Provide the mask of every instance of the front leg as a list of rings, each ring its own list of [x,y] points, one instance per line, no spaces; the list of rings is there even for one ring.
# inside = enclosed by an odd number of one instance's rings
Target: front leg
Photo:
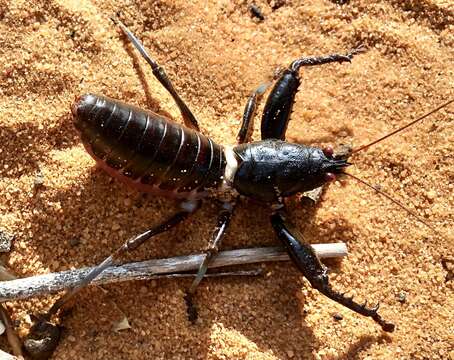
[[[362,315],[371,318],[381,326],[384,331],[389,332],[393,332],[395,327],[394,324],[386,322],[378,313],[379,304],[371,308],[367,308],[367,301],[362,305],[355,302],[352,297],[347,297],[343,294],[336,291],[330,286],[326,267],[320,262],[313,249],[310,245],[302,243],[295,237],[289,229],[290,225],[286,223],[284,210],[281,208],[273,213],[271,217],[271,222],[274,229],[279,238],[283,243],[293,262],[308,280],[314,288],[329,298]]]
[[[291,115],[295,96],[298,90],[300,84],[299,69],[304,66],[313,66],[336,62],[350,62],[354,55],[363,51],[363,47],[359,47],[344,55],[338,54],[334,54],[318,57],[304,57],[293,61],[289,67],[285,70],[277,81],[268,97],[262,116],[261,131],[261,135],[262,139],[274,138],[284,140],[288,123]]]

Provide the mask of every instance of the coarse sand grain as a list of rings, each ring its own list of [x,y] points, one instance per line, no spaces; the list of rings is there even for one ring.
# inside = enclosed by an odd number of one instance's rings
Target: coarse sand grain
[[[108,17],[118,13],[164,68],[198,119],[203,132],[220,144],[234,144],[246,99],[253,89],[272,78],[274,72],[302,55],[319,55],[346,51],[364,43],[368,50],[348,64],[333,64],[303,69],[287,139],[293,142],[318,145],[365,144],[454,97],[454,8],[451,0],[405,0],[347,1],[342,6],[333,1],[254,1],[263,14],[263,22],[250,15],[250,1],[154,0],[136,1],[70,0],[14,1],[0,0],[0,227],[15,235],[12,250],[0,257],[19,277],[97,264],[129,237],[173,214],[177,201],[133,192],[98,169],[82,145],[71,120],[70,106],[76,96],[89,92],[106,95],[152,110],[181,123],[180,113],[169,96],[152,75],[150,69],[119,33]],[[385,334],[372,320],[359,316],[315,292],[290,263],[264,264],[266,277],[203,280],[196,297],[201,316],[196,326],[188,323],[183,295],[191,280],[171,280],[125,283],[84,290],[76,299],[72,312],[63,319],[64,333],[54,359],[454,359],[454,348],[453,241],[454,157],[453,105],[405,131],[357,155],[350,171],[388,192],[433,225],[439,233],[434,233],[399,208],[350,179],[329,185],[316,209],[302,205],[298,199],[289,200],[293,220],[309,243],[345,241],[350,255],[340,263],[329,262],[334,287],[371,302],[381,301],[380,314],[397,325],[395,333]],[[217,204],[206,200],[203,209],[186,222],[125,257],[125,261],[182,255],[204,250],[215,223]],[[240,204],[223,244],[224,249],[278,244],[264,207],[247,199]],[[6,304],[21,336],[29,332],[30,314],[48,310],[56,295]],[[132,327],[116,333],[111,328],[124,312]],[[254,139],[259,139],[260,115],[256,117]],[[5,338],[0,337],[0,349],[11,351]]]

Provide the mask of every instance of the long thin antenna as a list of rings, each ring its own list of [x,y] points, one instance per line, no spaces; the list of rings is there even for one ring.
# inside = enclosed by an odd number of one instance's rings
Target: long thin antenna
[[[397,200],[393,199],[390,195],[378,189],[370,184],[350,173],[344,172],[341,173],[347,175],[361,183],[372,189],[381,195],[385,197],[395,204],[397,205],[408,213],[413,216],[420,222],[429,228],[433,231],[438,234],[440,234],[437,230],[423,219],[417,214],[413,211],[407,208],[407,207]]]
[[[422,116],[414,120],[400,128],[374,141],[368,144],[364,145],[352,150],[351,153],[352,154],[356,153],[362,150],[366,149],[375,144],[399,132],[403,130],[424,119],[429,116],[445,107],[454,102],[454,99],[451,99],[451,100],[443,104]]]

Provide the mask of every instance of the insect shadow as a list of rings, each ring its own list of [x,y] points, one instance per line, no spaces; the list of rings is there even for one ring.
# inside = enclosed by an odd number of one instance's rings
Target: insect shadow
[[[128,237],[142,230],[145,225],[172,212],[175,202],[165,198],[157,198],[127,189],[117,180],[113,179],[94,166],[80,182],[69,187],[56,190],[43,188],[41,197],[30,199],[30,207],[35,209],[27,223],[31,224],[29,244],[39,252],[40,261],[54,271],[96,263]],[[290,263],[266,265],[266,271],[270,276],[247,281],[243,279],[215,279],[205,280],[209,290],[203,286],[200,295],[201,322],[196,325],[197,336],[188,336],[185,342],[191,343],[202,352],[209,353],[209,346],[214,324],[222,323],[224,327],[240,334],[256,344],[261,351],[272,351],[285,357],[288,350],[298,353],[308,354],[317,345],[312,331],[305,321],[305,312],[295,294],[306,285]],[[172,280],[159,280],[158,284],[137,301],[140,287],[151,285],[142,281],[132,283],[111,285],[109,289],[113,301],[121,299],[122,308],[132,325],[142,323],[143,313],[150,314],[149,308],[153,308],[151,318],[147,318],[147,324],[162,323],[162,316],[166,317],[166,324],[185,323],[192,334],[194,327],[187,322],[181,290],[188,285]],[[200,251],[206,244],[211,226],[206,219],[212,219],[216,206],[204,206],[191,220],[190,226],[180,226],[161,235],[138,251],[128,255],[125,261],[174,256]],[[258,245],[274,245],[278,243],[267,220],[267,211],[257,203],[249,200],[241,203],[231,225],[232,233],[225,238],[224,249]],[[91,289],[81,295],[73,312],[65,318],[66,326],[73,329],[72,322],[84,321],[87,328],[103,332],[112,332],[110,323],[100,324],[91,319],[87,319],[87,313],[110,311],[101,306],[105,295],[99,290]],[[309,225],[318,208],[309,202],[305,204],[295,201],[291,206],[300,209],[298,215],[302,214]],[[56,238],[60,242],[58,266],[53,268],[55,260],[48,250],[55,247]],[[156,341],[152,334],[145,338],[137,335],[137,344]],[[171,313],[165,300],[169,298],[176,302],[175,314]],[[279,329],[281,336],[277,337],[269,329],[270,322]],[[323,234],[323,240],[328,241],[335,236],[336,230]],[[124,232],[112,230],[112,217]],[[55,219],[61,219],[65,230],[55,226]],[[72,336],[91,336],[84,333],[78,334],[77,328],[71,331]],[[70,245],[74,237],[80,238],[79,246]],[[161,345],[171,351],[172,341]],[[342,226],[349,228],[347,220],[343,218]],[[256,214],[254,221],[250,221],[250,212]],[[129,199],[130,205],[125,205],[125,199]],[[261,296],[255,296],[258,288]],[[114,333],[115,341],[121,341]],[[59,203],[58,207],[47,205]],[[340,265],[334,262],[329,265]],[[46,196],[47,191],[53,192]]]
[[[40,171],[40,166],[45,164],[49,156],[49,148],[57,150],[63,150],[74,146],[80,141],[76,134],[71,123],[71,117],[69,113],[59,117],[54,123],[56,125],[46,130],[41,129],[36,123],[30,122],[22,123],[16,126],[6,126],[0,125],[0,139],[2,139],[2,165],[9,170],[3,172],[2,177],[12,178],[16,178],[36,172]],[[26,151],[25,156],[17,156],[18,149]],[[30,144],[30,139],[38,139]],[[73,134],[73,136],[68,136],[68,134]]]
[[[54,270],[95,263],[107,255],[128,237],[143,230],[152,221],[157,223],[164,213],[171,213],[176,204],[173,200],[141,194],[125,188],[121,183],[93,166],[85,177],[72,186],[59,189],[41,189],[43,197],[31,198],[29,206],[35,210],[30,216],[30,245],[40,252],[41,262]],[[270,351],[284,358],[289,351],[306,356],[322,345],[317,342],[311,329],[305,322],[305,311],[295,294],[303,286],[308,286],[290,264],[267,265],[273,277],[255,279],[253,288],[242,279],[208,280],[210,289],[200,291],[201,324],[196,325],[197,336],[188,336],[185,342],[191,343],[203,353],[210,353],[209,345],[214,325],[221,323],[226,328],[240,334],[256,344],[261,351]],[[187,285],[168,280],[159,281],[158,290],[153,289],[150,295],[138,300],[137,293],[144,282],[114,285],[108,290],[128,306],[123,309],[131,323],[141,323],[142,313],[153,307],[155,315],[146,319],[151,323],[161,323],[163,313],[167,324],[180,323],[186,315],[182,296],[173,294]],[[180,226],[161,235],[141,249],[126,256],[124,261],[173,256],[197,252],[205,247],[209,236],[207,219],[215,219],[215,205],[203,207],[191,220],[191,227]],[[251,200],[242,201],[232,222],[233,233],[242,235],[237,238],[231,235],[226,237],[223,248],[259,245],[276,245],[277,241],[267,220],[269,215],[263,207]],[[322,237],[325,243],[339,238],[339,231],[347,243],[355,240],[349,237],[351,226],[346,218],[338,218],[335,226],[327,226],[322,236],[317,236],[318,228],[310,225],[318,207],[293,200],[289,205],[297,216],[305,219],[301,232],[306,235],[305,227],[311,227],[309,242],[315,242]],[[90,290],[81,297],[75,310],[69,317],[67,325],[72,328],[71,323],[95,311],[103,296],[95,290]],[[56,267],[52,268],[55,260],[47,249],[54,248],[56,239],[63,245],[59,246],[59,261]],[[162,302],[159,293],[166,299],[176,299],[177,309],[173,315],[169,313],[168,303]],[[80,145],[74,141],[66,143],[50,143],[57,149]],[[153,336],[145,338],[137,335],[137,344],[158,341]],[[270,322],[279,328],[280,336],[276,337],[269,327]],[[87,328],[97,329],[100,325],[85,319]],[[110,324],[104,324],[100,330],[112,332]],[[79,245],[74,246],[70,243],[75,237],[80,238]],[[172,342],[162,344],[171,353]],[[55,218],[63,220],[61,226],[55,226]],[[190,334],[195,330],[184,319]],[[331,262],[335,272],[339,267],[337,262]],[[117,224],[119,228],[115,231],[112,224]],[[67,124],[60,123],[61,128],[65,128]],[[250,214],[256,214],[251,222]],[[260,288],[260,297],[255,295]],[[125,199],[129,200],[125,206]]]

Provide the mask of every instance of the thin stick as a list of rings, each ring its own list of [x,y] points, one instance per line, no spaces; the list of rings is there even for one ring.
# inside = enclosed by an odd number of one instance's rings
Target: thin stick
[[[5,327],[8,341],[12,349],[14,356],[18,358],[23,356],[21,348],[22,346],[18,336],[15,331],[10,317],[4,305],[0,304],[0,319],[3,323]]]
[[[164,259],[157,259],[138,262],[109,267],[100,274],[90,285],[97,285],[134,280],[144,280],[173,276],[178,273],[197,270],[205,255],[198,254]],[[93,268],[84,268],[73,270],[34,276],[26,278],[0,282],[0,302],[23,299],[31,297],[53,293],[75,286]],[[287,253],[281,248],[269,247],[263,248],[242,249],[220,252],[217,257],[210,262],[209,268],[214,268],[263,262],[278,261],[285,261],[289,260]],[[342,257],[347,255],[347,249],[345,243],[333,243],[331,244],[317,244],[313,245],[315,251],[320,258]],[[186,274],[191,277],[196,274]]]

